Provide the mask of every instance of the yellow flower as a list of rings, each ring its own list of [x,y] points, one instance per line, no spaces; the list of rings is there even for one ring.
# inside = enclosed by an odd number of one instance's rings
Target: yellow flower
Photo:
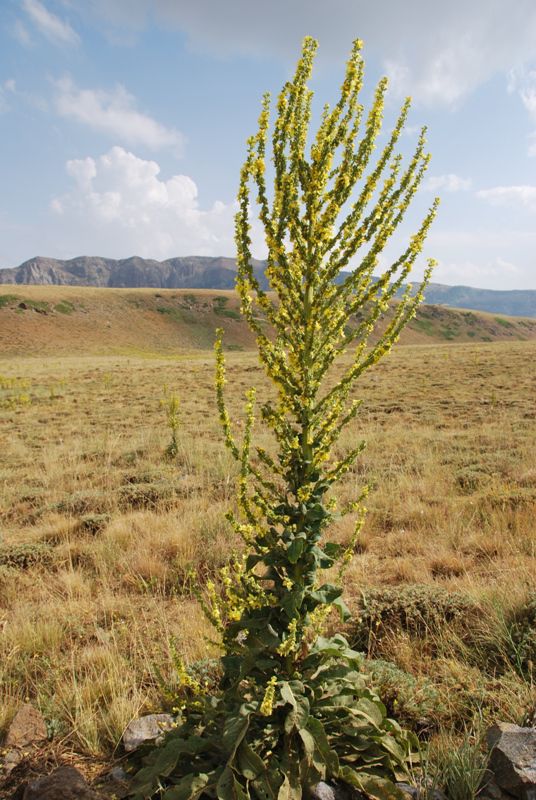
[[[273,710],[273,705],[275,698],[275,688],[278,680],[275,675],[270,678],[267,685],[264,696],[259,708],[260,714],[267,717],[271,715]]]

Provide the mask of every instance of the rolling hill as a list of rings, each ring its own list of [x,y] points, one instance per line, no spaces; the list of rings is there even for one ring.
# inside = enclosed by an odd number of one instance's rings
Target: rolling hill
[[[226,347],[231,350],[248,350],[254,348],[254,341],[239,312],[238,300],[234,292],[213,290],[128,289],[58,286],[0,286],[0,356],[107,354],[178,354],[195,351],[207,351],[213,347],[215,327],[224,327]],[[424,304],[402,334],[401,342],[407,344],[536,340],[536,319],[510,318],[478,312],[458,310]]]
[[[172,258],[162,261],[134,257],[118,260],[96,257],[82,256],[65,261],[49,258],[35,257],[12,269],[0,269],[0,283],[34,285],[62,285],[125,288],[146,287],[150,288],[215,289],[233,289],[236,273],[236,262],[234,258],[193,256]],[[431,283],[426,290],[426,303],[514,316],[536,317],[536,290],[519,290],[499,291]],[[265,262],[254,260],[253,266],[261,285],[266,288],[264,274]]]

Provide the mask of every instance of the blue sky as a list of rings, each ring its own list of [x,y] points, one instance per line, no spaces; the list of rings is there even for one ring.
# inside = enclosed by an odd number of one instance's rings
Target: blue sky
[[[435,281],[493,288],[536,288],[536,3],[532,0],[405,0],[331,0],[330,4],[313,0],[111,0],[2,0],[0,7],[0,181],[0,266],[14,266],[35,255],[68,258],[83,254],[123,258],[134,254],[160,259],[178,255],[234,255],[233,218],[237,181],[247,136],[255,130],[260,98],[265,89],[276,93],[292,71],[304,34],[316,36],[320,46],[312,86],[319,109],[325,101],[335,101],[352,38],[363,38],[367,72],[365,100],[382,73],[391,77],[386,125],[407,93],[413,95],[413,106],[403,146],[409,151],[421,124],[428,124],[432,163],[408,223],[385,256],[394,255],[436,193],[442,195],[441,211],[427,242],[426,254],[438,258]],[[254,228],[255,255],[264,256],[261,232]]]

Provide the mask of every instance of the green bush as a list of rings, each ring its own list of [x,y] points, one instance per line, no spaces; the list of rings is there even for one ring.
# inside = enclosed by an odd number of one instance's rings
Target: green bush
[[[44,565],[48,565],[52,560],[53,552],[53,548],[49,545],[41,543],[26,543],[28,544],[4,545],[0,545],[0,566],[9,567],[19,569],[26,569],[37,564]]]
[[[349,628],[349,639],[353,647],[371,655],[375,652],[378,639],[388,633],[403,631],[420,636],[434,636],[443,632],[446,626],[450,626],[460,631],[467,631],[482,612],[473,599],[459,592],[450,592],[441,587],[430,585],[411,584],[392,588],[370,589],[362,592],[355,611],[355,620]]]

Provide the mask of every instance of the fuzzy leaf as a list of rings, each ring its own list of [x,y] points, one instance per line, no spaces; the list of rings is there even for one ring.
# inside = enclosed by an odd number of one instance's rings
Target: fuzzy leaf
[[[220,777],[216,786],[216,795],[219,800],[249,800],[248,796],[239,782],[234,775],[233,771],[230,767],[226,767]]]
[[[290,563],[293,564],[297,563],[304,549],[306,542],[305,537],[297,537],[293,539],[286,551],[287,557]]]
[[[197,775],[191,774],[184,777],[180,780],[172,787],[165,791],[163,795],[163,800],[196,800],[202,794],[210,779],[208,774],[202,773]]]
[[[237,756],[238,768],[242,775],[248,780],[253,781],[267,768],[262,759],[246,741],[242,741],[237,752]]]

